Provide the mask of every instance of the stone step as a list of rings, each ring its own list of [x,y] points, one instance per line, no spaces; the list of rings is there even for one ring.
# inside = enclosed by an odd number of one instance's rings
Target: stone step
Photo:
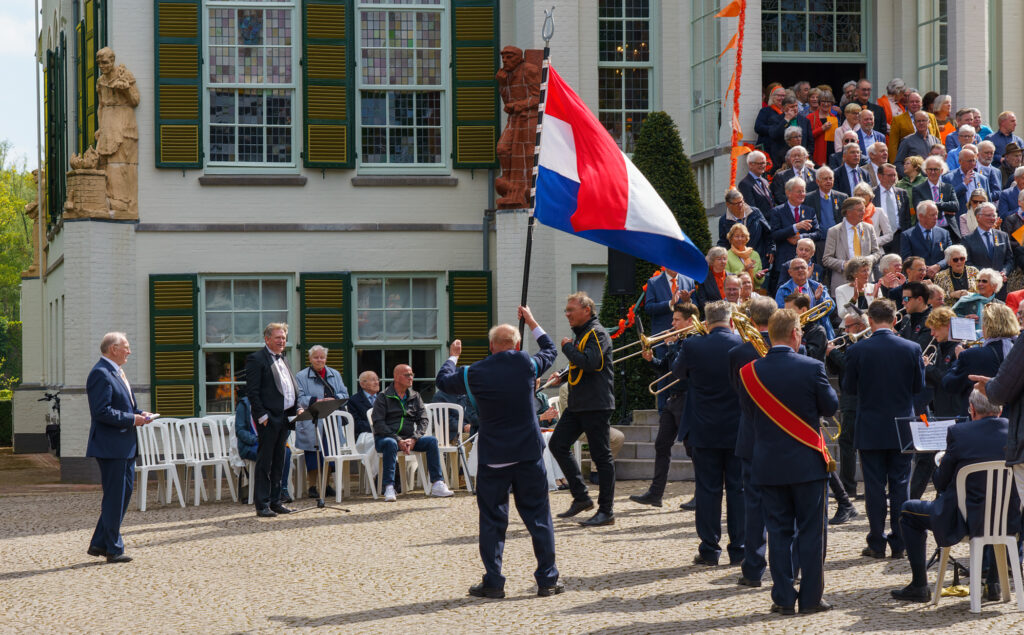
[[[623,446],[618,455],[617,459],[648,459],[652,461],[655,457],[655,446],[653,442],[627,442]],[[679,443],[675,443],[672,448],[671,455],[673,459],[688,459],[683,444]]]
[[[658,425],[659,417],[659,412],[655,409],[648,410],[633,410],[632,425],[652,425],[656,427]]]
[[[649,481],[653,476],[653,460],[645,459],[625,459],[619,458],[615,460],[616,480],[644,480]],[[688,460],[676,459],[671,460],[668,481],[693,480],[694,476],[692,462]]]
[[[637,424],[626,426],[613,426],[625,435],[625,440],[627,443],[632,442],[652,442],[657,438],[658,425]]]

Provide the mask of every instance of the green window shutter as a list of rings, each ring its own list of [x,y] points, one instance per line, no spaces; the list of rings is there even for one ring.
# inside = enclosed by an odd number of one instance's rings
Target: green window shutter
[[[498,41],[499,29],[498,0],[454,0],[452,13],[454,112],[454,167],[459,168],[488,168],[497,167],[495,148],[499,132],[499,99],[495,75],[498,69],[499,49]]]
[[[303,130],[304,134],[303,162],[306,167],[321,168],[353,168],[355,164],[353,129],[354,110],[353,15],[353,0],[302,0],[302,17]]]
[[[338,370],[346,384],[351,377],[352,363],[350,317],[350,296],[351,282],[349,273],[300,273],[300,304],[301,324],[299,346],[299,358],[304,361],[311,346],[319,344],[329,349],[328,365]]]
[[[44,127],[43,136],[44,151],[43,156],[44,166],[43,173],[45,181],[43,192],[45,199],[38,207],[46,217],[47,227],[51,222],[52,216],[51,203],[53,198],[51,190],[51,185],[54,180],[53,175],[55,161],[53,159],[54,145],[52,137],[55,126],[52,119],[55,101],[52,94],[53,68],[53,51],[46,51],[43,72],[43,123]]]
[[[75,63],[76,89],[75,108],[76,112],[75,143],[75,153],[82,153],[90,145],[86,142],[85,131],[85,68],[84,58],[85,40],[85,21],[81,20],[75,26]]]
[[[81,60],[79,73],[81,92],[80,98],[81,126],[81,150],[83,151],[91,145],[95,146],[95,133],[98,127],[97,105],[96,68],[96,53],[102,46],[98,45],[98,19],[105,13],[99,8],[98,0],[86,0],[84,7],[84,16],[81,24],[82,28],[82,42],[80,52]]]
[[[483,271],[450,271],[448,277],[449,311],[449,340],[461,339],[463,348],[460,364],[470,364],[487,356],[489,352],[487,335],[492,322],[491,287],[491,272]]]
[[[69,165],[68,147],[69,143],[67,119],[67,83],[66,40],[65,33],[61,30],[59,40],[59,46],[55,58],[55,83],[56,113],[55,120],[56,124],[55,135],[56,144],[55,189],[55,206],[53,218],[54,222],[62,216],[64,204],[66,197],[67,172]]]
[[[198,415],[198,361],[199,357],[198,324],[198,289],[197,276],[193,274],[176,275],[151,275],[149,280],[150,302],[150,335],[152,410],[164,416],[173,417],[193,417]]]
[[[202,168],[202,109],[201,0],[155,0],[155,58],[156,166],[163,168]]]

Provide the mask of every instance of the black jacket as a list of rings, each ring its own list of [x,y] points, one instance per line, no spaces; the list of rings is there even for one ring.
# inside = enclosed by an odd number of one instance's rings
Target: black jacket
[[[279,423],[286,421],[286,416],[295,414],[298,404],[298,389],[294,382],[293,374],[289,371],[285,379],[293,383],[296,401],[289,410],[284,409],[284,397],[280,389],[276,385],[272,369],[273,359],[268,349],[265,347],[248,355],[245,363],[246,394],[251,405],[252,419],[258,422],[264,415],[268,415],[272,420]]]
[[[959,414],[961,399],[959,392],[945,390],[942,385],[943,378],[950,369],[956,359],[955,349],[959,342],[953,341],[947,341],[938,344],[938,350],[933,364],[926,367],[926,383],[932,392],[932,408],[936,417],[955,417]]]
[[[367,412],[371,407],[370,401],[361,389],[357,388],[350,397],[346,405],[347,410],[352,416],[355,422],[355,429],[357,436],[364,432],[372,432],[367,416]]]
[[[612,363],[612,345],[610,337],[596,317],[592,318],[582,326],[573,328],[575,337],[571,343],[566,343],[562,348],[562,352],[576,368],[570,369],[567,379],[570,383],[568,401],[568,410],[577,411],[588,411],[611,410],[616,407],[613,393],[614,377]]]
[[[375,439],[390,438],[397,440],[412,438],[418,439],[426,434],[428,421],[423,401],[419,393],[411,388],[407,390],[405,401],[398,397],[392,384],[375,399],[372,416],[373,432]]]

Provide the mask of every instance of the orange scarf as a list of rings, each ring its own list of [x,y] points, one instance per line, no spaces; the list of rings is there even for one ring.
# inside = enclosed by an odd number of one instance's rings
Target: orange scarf
[[[725,299],[724,282],[727,272],[716,273],[712,271],[714,278],[720,294],[720,297]]]
[[[865,213],[863,221],[873,225],[872,218],[875,212],[875,207],[872,203],[868,203],[865,207]]]

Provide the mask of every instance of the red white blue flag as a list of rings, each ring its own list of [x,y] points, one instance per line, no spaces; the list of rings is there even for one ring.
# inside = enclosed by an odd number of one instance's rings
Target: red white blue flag
[[[553,68],[549,68],[535,200],[535,218],[543,224],[636,256],[701,281],[705,279],[708,269],[704,255],[684,233],[670,210],[644,176],[633,164],[580,98],[560,77]]]

